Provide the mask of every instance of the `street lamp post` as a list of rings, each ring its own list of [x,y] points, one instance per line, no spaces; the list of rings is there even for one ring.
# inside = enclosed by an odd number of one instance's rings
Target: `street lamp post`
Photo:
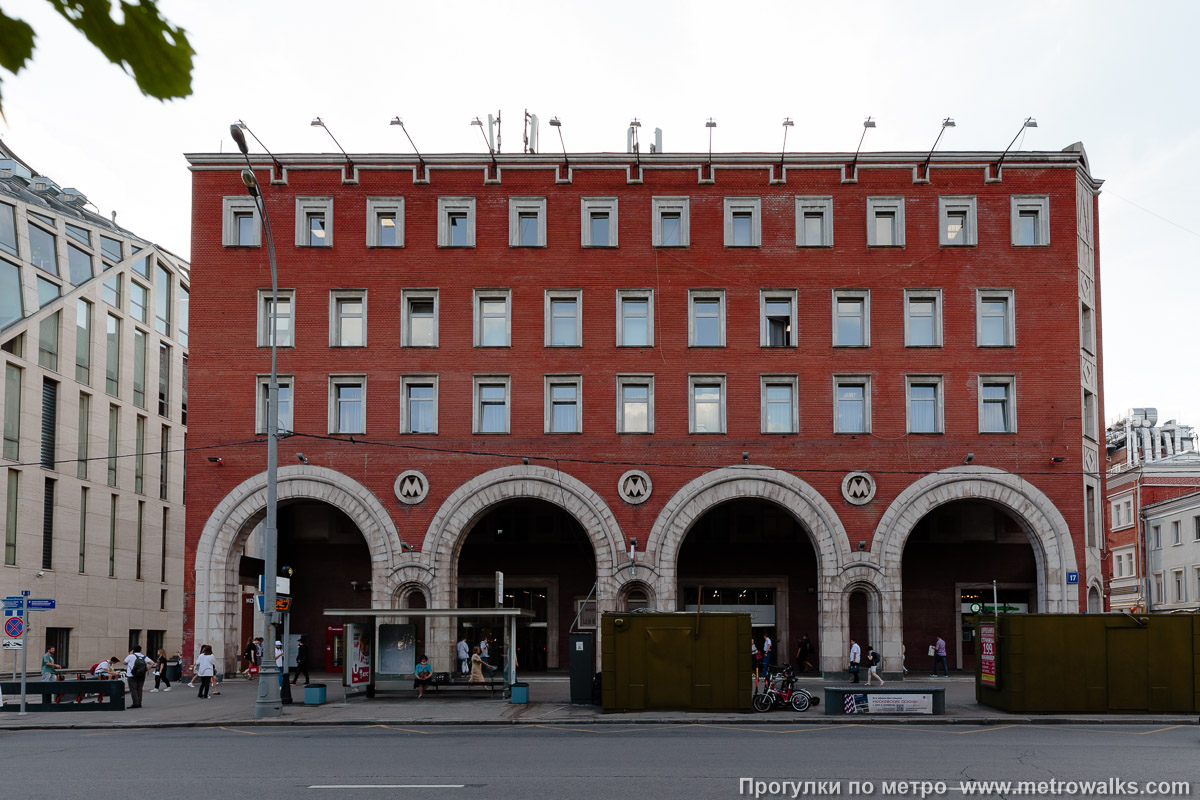
[[[267,430],[268,435],[266,517],[264,525],[264,569],[263,662],[260,669],[258,693],[254,709],[255,718],[277,717],[283,715],[280,693],[280,674],[276,667],[273,646],[277,636],[273,631],[276,617],[277,531],[278,405],[277,346],[278,284],[275,251],[268,213],[248,155],[247,142],[239,124],[230,125],[231,135],[246,160],[247,168],[241,172],[241,179],[255,202],[263,221],[267,244],[272,284],[271,309],[267,322],[271,354],[271,366],[268,391]]]

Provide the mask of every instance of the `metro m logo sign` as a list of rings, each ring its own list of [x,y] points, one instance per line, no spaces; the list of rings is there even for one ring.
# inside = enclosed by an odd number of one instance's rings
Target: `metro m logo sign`
[[[407,470],[399,475],[394,482],[394,492],[398,500],[403,503],[413,505],[421,502],[427,497],[429,490],[429,481],[422,472],[415,470]]]

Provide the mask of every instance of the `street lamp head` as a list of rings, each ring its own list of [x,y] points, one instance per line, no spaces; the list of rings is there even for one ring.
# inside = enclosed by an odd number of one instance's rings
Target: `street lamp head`
[[[561,127],[562,123],[557,116],[556,116],[549,121],[549,125],[553,127]]]
[[[316,117],[310,122],[310,126],[317,127],[324,127],[324,123],[321,117]]]
[[[480,118],[477,116],[471,120],[470,125],[475,126],[481,126],[482,128],[483,124]]]
[[[403,126],[403,121],[399,116],[395,116],[390,120],[390,125],[397,126]]]
[[[944,128],[949,127],[956,127],[955,119],[948,117],[944,119],[942,124]]]
[[[789,117],[785,117],[782,123],[782,127],[793,127],[794,125],[793,119]]]
[[[257,180],[253,172],[249,169],[243,169],[241,172],[241,178],[250,195],[256,197],[260,194]]]
[[[1024,127],[1029,128],[1035,128],[1039,126],[1035,118],[1029,116],[1024,123]]]
[[[230,125],[230,134],[237,145],[242,155],[248,155],[248,149],[246,139],[240,124],[235,123]]]
[[[871,116],[864,120],[863,125],[864,129],[871,128],[876,128],[876,123]]]

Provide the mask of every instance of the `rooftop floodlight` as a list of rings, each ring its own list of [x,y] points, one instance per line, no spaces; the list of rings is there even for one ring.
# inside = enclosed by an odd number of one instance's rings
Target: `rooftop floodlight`
[[[708,129],[709,138],[708,149],[708,161],[711,169],[712,153],[712,132],[717,126],[716,119],[709,117],[704,126]]]
[[[638,138],[638,131],[642,125],[637,118],[633,118],[629,124],[628,134],[629,142],[629,148],[635,155],[637,166],[640,167],[640,144]]]
[[[781,149],[781,154],[780,169],[782,174],[784,158],[786,151],[786,142],[788,130],[789,128],[794,126],[793,120],[789,117],[785,117],[782,122],[783,132],[783,143]]]
[[[491,142],[484,130],[484,124],[480,118],[477,116],[471,120],[470,125],[473,126],[478,126],[483,137],[493,164],[493,166],[496,166],[496,162],[494,150]]]
[[[927,178],[929,165],[932,155],[945,132],[947,128],[955,127],[957,125],[952,117],[947,117],[943,119],[941,127],[933,145],[927,156],[922,169],[922,175]]]
[[[564,165],[569,167],[569,162],[561,129],[562,124],[558,117],[556,116],[549,120],[549,126],[555,127],[559,135],[564,157]]]
[[[330,130],[324,121],[320,117],[316,117],[310,122],[310,126],[323,128],[334,142],[343,155],[352,174],[355,168],[354,164],[344,149]]]
[[[390,122],[390,126],[400,126],[418,158],[419,163],[423,174],[425,165],[422,157],[412,140],[410,135],[408,134],[402,118],[398,116],[394,116]]]
[[[1036,119],[1031,116],[1025,119],[1018,131],[1003,152],[996,164],[996,174],[999,178],[1000,169],[1008,153],[1021,135],[1029,128],[1034,128],[1039,127]]]
[[[851,175],[856,174],[856,165],[867,130],[875,128],[876,124],[872,117],[868,116],[863,123],[863,131],[853,160],[851,166]]]

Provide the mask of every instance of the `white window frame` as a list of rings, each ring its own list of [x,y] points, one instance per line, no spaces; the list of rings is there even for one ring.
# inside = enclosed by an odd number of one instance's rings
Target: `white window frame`
[[[1132,507],[1133,503],[1132,494],[1126,494],[1111,500],[1112,529],[1117,530],[1133,526],[1134,522],[1132,512]]]
[[[942,289],[904,289],[904,332],[905,346],[917,348],[943,347],[942,294]],[[911,330],[911,301],[933,301],[933,344],[917,344],[912,341]]]
[[[472,433],[478,435],[506,435],[511,433],[512,396],[511,387],[511,375],[474,375],[472,385]],[[482,415],[481,410],[481,389],[482,385],[503,385],[505,390],[505,422],[503,431],[493,431],[485,432],[481,430]]]
[[[760,375],[760,432],[764,434],[775,435],[795,434],[799,432],[798,382],[798,376],[794,374],[788,375]],[[767,391],[769,386],[786,386],[791,390],[789,423],[790,429],[786,431],[768,431],[768,406]]]
[[[367,376],[362,374],[330,374],[328,388],[328,434],[344,434],[349,435],[366,433]],[[357,431],[342,431],[338,429],[339,412],[337,394],[337,386],[352,386],[359,385],[362,391],[362,429]]]
[[[622,374],[616,376],[616,431],[620,434],[643,435],[654,433],[654,374]],[[626,429],[624,414],[624,388],[631,385],[642,386],[647,386],[647,431],[630,431]]]
[[[546,212],[547,202],[545,197],[509,197],[509,246],[514,248],[523,247],[547,247],[547,217]],[[522,214],[535,214],[537,218],[537,243],[533,245],[523,245],[520,240],[520,218]]]
[[[617,289],[616,294],[616,346],[621,347],[654,347],[654,289]],[[623,308],[625,300],[645,300],[647,305],[647,344],[629,344],[624,341],[625,337]]]
[[[872,426],[871,401],[871,376],[863,374],[839,374],[833,376],[833,429],[836,434],[858,435],[871,433]],[[864,423],[863,430],[859,431],[842,431],[839,426],[840,421],[838,390],[841,385],[858,385],[863,387],[864,409],[863,419]]]
[[[473,293],[473,347],[510,347],[512,339],[512,294],[511,289],[475,289]],[[483,337],[481,302],[501,299],[505,301],[506,338],[505,345],[484,345],[482,341]]]
[[[614,248],[618,247],[618,197],[581,197],[581,246],[586,248],[597,247],[602,248],[607,247]],[[595,244],[592,240],[592,232],[591,219],[593,212],[607,213],[609,217],[609,242],[605,244]]]
[[[1096,317],[1094,308],[1089,304],[1085,302],[1081,302],[1080,307],[1080,338],[1082,348],[1089,353],[1094,355],[1096,351],[1096,334],[1095,321]]]
[[[261,247],[261,218],[255,201],[247,195],[238,196],[224,196],[222,202],[222,216],[223,246],[230,247]],[[253,226],[252,243],[248,245],[239,244],[238,235],[237,217],[247,213],[253,217]]]
[[[1186,582],[1185,572],[1183,568],[1175,568],[1171,570],[1172,584],[1172,593],[1175,598],[1169,602],[1178,603],[1183,603],[1187,601]]]
[[[870,290],[848,289],[836,289],[832,291],[831,300],[832,325],[831,338],[833,347],[858,347],[865,348],[870,347]],[[843,344],[838,341],[838,304],[840,300],[862,300],[862,344]]]
[[[688,374],[688,407],[689,411],[688,422],[688,428],[689,434],[700,435],[726,435],[726,411],[727,403],[726,376],[722,374]],[[700,432],[696,430],[696,387],[702,385],[711,385],[716,384],[719,388],[718,411],[718,420],[719,430]]]
[[[410,288],[401,290],[401,310],[402,314],[401,347],[430,348],[435,348],[439,346],[439,290],[435,288],[427,289]],[[411,304],[415,301],[431,301],[433,305],[432,332],[432,343],[428,345],[413,344],[411,340],[411,329],[412,311]]]
[[[334,348],[343,348],[366,347],[368,340],[368,293],[366,289],[338,289],[330,291],[329,316],[329,347]],[[362,343],[354,345],[340,345],[341,314],[339,312],[339,302],[343,300],[360,300],[362,308]]]
[[[938,196],[939,206],[938,228],[939,246],[946,247],[971,247],[977,245],[977,201],[975,196]],[[962,213],[964,217],[964,224],[960,236],[952,242],[948,237],[948,218],[951,213]]]
[[[437,244],[441,248],[472,248],[476,246],[476,199],[472,196],[440,196],[438,200]],[[450,217],[455,214],[464,214],[466,218],[466,232],[467,240],[465,244],[457,245],[451,244],[451,236]]]
[[[583,416],[582,399],[582,376],[578,374],[549,374],[544,376],[544,433],[553,435],[582,433]],[[575,429],[570,431],[553,431],[553,408],[552,389],[556,386],[572,386],[575,390]]]
[[[705,348],[720,347],[726,347],[726,316],[725,291],[721,289],[694,289],[688,291],[688,346]],[[696,343],[696,329],[695,304],[697,300],[710,300],[715,298],[718,302],[719,343],[715,345]]]
[[[582,290],[576,289],[561,289],[559,290],[546,290],[544,294],[544,346],[558,348],[577,348],[582,346]],[[575,322],[575,342],[571,344],[553,344],[553,320],[552,313],[553,303],[558,300],[574,300],[576,309]]]
[[[1049,210],[1049,196],[1015,195],[1010,198],[1011,240],[1012,246],[1019,247],[1044,247],[1050,245]],[[1038,216],[1038,222],[1036,230],[1037,241],[1032,244],[1023,245],[1019,243],[1019,221],[1021,212],[1036,212]]]
[[[1009,435],[1018,433],[1016,391],[1016,383],[1015,376],[1010,374],[1003,374],[999,375],[979,375],[977,379],[978,413],[978,430],[979,434]],[[1005,431],[984,431],[984,406],[983,389],[985,384],[1007,384],[1008,388],[1009,424],[1009,429]]]
[[[1098,398],[1097,394],[1083,387],[1081,404],[1083,435],[1093,441],[1097,441],[1098,417]]]
[[[796,247],[833,247],[833,200],[832,196],[795,196],[795,223]],[[819,212],[822,216],[821,236],[819,241],[808,241],[806,236],[805,215]]]
[[[887,197],[868,197],[866,207],[867,241],[868,247],[905,247],[904,197],[890,196]],[[880,244],[877,240],[877,233],[876,218],[879,213],[890,213],[894,215],[894,241],[890,244]]]
[[[438,374],[412,374],[401,376],[400,387],[400,435],[437,435],[439,426],[439,397]],[[414,432],[410,430],[409,388],[415,386],[431,386],[433,390],[433,396],[432,431]]]
[[[333,197],[295,197],[295,243],[297,247],[308,248],[325,248],[332,247],[333,225]],[[319,213],[324,214],[325,224],[325,233],[324,242],[320,244],[309,244],[309,229],[307,223],[309,215]]]
[[[271,347],[271,320],[267,310],[269,304],[272,298],[272,291],[268,289],[260,289],[257,294],[258,324],[257,347]],[[281,348],[294,348],[296,340],[296,294],[294,289],[279,289],[277,295],[280,300],[288,299],[290,307],[290,343],[276,345]]]
[[[981,288],[976,291],[977,347],[1015,347],[1016,343],[1015,316],[1015,293],[1014,289],[990,288]],[[1006,300],[1005,340],[1004,344],[984,344],[983,339],[983,320],[982,307],[984,302],[996,300],[1002,298]]]
[[[724,197],[724,244],[726,248],[743,247],[761,247],[761,197]],[[734,244],[733,240],[734,236],[733,223],[735,215],[740,215],[750,213],[751,228],[750,233],[750,242],[746,244]]]
[[[778,349],[794,348],[798,347],[798,292],[794,289],[760,289],[759,293],[760,307],[760,347]],[[790,305],[789,323],[790,327],[790,340],[788,344],[781,346],[770,344],[770,327],[768,323],[767,308],[768,301],[777,301],[786,299]]]
[[[366,246],[371,247],[400,248],[405,247],[404,224],[404,197],[367,197],[366,202]],[[396,245],[384,245],[380,243],[379,235],[378,216],[391,212],[395,216],[396,238]]]
[[[1181,520],[1171,520],[1172,542],[1172,546],[1180,546],[1183,544],[1182,533],[1182,524]]]
[[[915,435],[936,435],[945,433],[944,412],[945,401],[944,394],[944,384],[942,375],[906,375],[905,385],[906,389],[906,432]],[[912,389],[913,385],[933,385],[935,389],[935,415],[933,431],[913,431],[912,396]]]
[[[657,247],[685,248],[690,246],[690,198],[686,196],[654,196],[652,200],[652,246]],[[662,219],[664,214],[678,214],[680,219],[679,243],[675,245],[663,245]]]
[[[258,434],[267,434],[267,404],[270,379],[270,375],[257,375],[255,399],[256,407],[255,432]],[[295,399],[295,375],[277,375],[277,382],[280,388],[287,386],[292,389],[291,398],[292,429],[294,429],[296,416]]]

